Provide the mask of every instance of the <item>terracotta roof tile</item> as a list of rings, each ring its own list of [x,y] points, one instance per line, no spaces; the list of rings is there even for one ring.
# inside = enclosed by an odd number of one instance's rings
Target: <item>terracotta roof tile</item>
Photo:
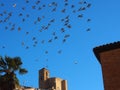
[[[103,52],[115,49],[120,48],[120,41],[116,42],[115,42],[107,44],[93,48],[93,51],[96,57],[99,61],[100,63],[100,58],[99,54]]]

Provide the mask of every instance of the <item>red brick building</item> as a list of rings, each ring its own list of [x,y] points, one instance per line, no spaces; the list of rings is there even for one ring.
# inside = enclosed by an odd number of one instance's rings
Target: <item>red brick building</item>
[[[94,48],[93,50],[95,54],[95,55],[100,63],[102,68],[103,78],[104,86],[104,90],[120,90],[120,42],[116,42],[112,43],[101,46]]]

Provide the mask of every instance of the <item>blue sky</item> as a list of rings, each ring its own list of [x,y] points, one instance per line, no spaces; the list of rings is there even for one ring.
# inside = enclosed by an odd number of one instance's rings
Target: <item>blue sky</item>
[[[21,85],[31,86],[34,87],[38,87],[38,72],[41,68],[46,67],[50,72],[50,77],[59,77],[68,80],[68,90],[103,90],[103,84],[101,67],[95,56],[93,52],[93,48],[97,46],[113,42],[120,40],[119,32],[120,27],[119,22],[120,24],[120,9],[119,0],[87,0],[87,4],[79,4],[77,3],[85,0],[69,0],[65,2],[62,0],[41,0],[41,2],[36,4],[37,0],[32,0],[27,3],[23,0],[0,0],[0,20],[2,20],[0,23],[0,55],[5,56],[5,55],[13,57],[20,56],[23,62],[23,67],[29,70],[28,74],[22,76],[18,75]],[[86,8],[86,10],[80,11],[76,11],[81,7],[86,7],[90,3],[92,4],[90,8]],[[5,23],[4,20],[8,17],[8,13],[12,13],[12,15]],[[66,23],[64,21],[69,19],[69,22],[66,24],[72,28],[63,25]],[[65,29],[64,33],[61,29],[63,28]],[[65,8],[64,5],[66,3],[68,4]],[[51,12],[54,8],[56,11]],[[78,17],[78,15],[82,15],[82,17]],[[48,29],[44,29],[49,25]],[[64,38],[67,41],[63,42]],[[52,2],[56,2],[53,5]],[[87,29],[91,29],[88,32]],[[65,10],[65,12],[60,12]],[[57,39],[54,38],[57,36]],[[64,19],[67,17],[68,19]],[[86,20],[90,19],[90,21]],[[63,37],[68,36],[65,38]]]

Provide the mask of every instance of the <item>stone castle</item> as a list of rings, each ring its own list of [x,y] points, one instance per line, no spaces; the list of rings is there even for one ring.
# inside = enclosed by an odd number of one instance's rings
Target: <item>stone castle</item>
[[[67,87],[67,81],[65,80],[61,80],[63,79],[54,77],[50,78],[49,75],[50,74],[48,70],[44,68],[43,67],[40,71],[39,69],[39,88],[42,90],[68,90]]]
[[[18,90],[68,90],[67,87],[67,80],[64,80],[60,78],[55,77],[51,77],[50,79],[50,74],[48,70],[45,68],[43,68],[39,70],[39,88],[26,87],[22,87],[22,88]],[[17,90],[19,89],[14,89]]]

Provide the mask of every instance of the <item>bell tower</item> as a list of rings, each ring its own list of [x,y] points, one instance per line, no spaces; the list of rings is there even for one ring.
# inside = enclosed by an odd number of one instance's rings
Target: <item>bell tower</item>
[[[67,87],[67,80],[64,80],[60,78],[56,77],[49,77],[49,71],[47,69],[43,68],[40,70],[39,71],[39,86],[40,90],[68,90]]]
[[[39,88],[43,89],[47,87],[47,83],[46,85],[47,80],[49,77],[49,71],[47,69],[43,68],[40,70],[39,71]]]

